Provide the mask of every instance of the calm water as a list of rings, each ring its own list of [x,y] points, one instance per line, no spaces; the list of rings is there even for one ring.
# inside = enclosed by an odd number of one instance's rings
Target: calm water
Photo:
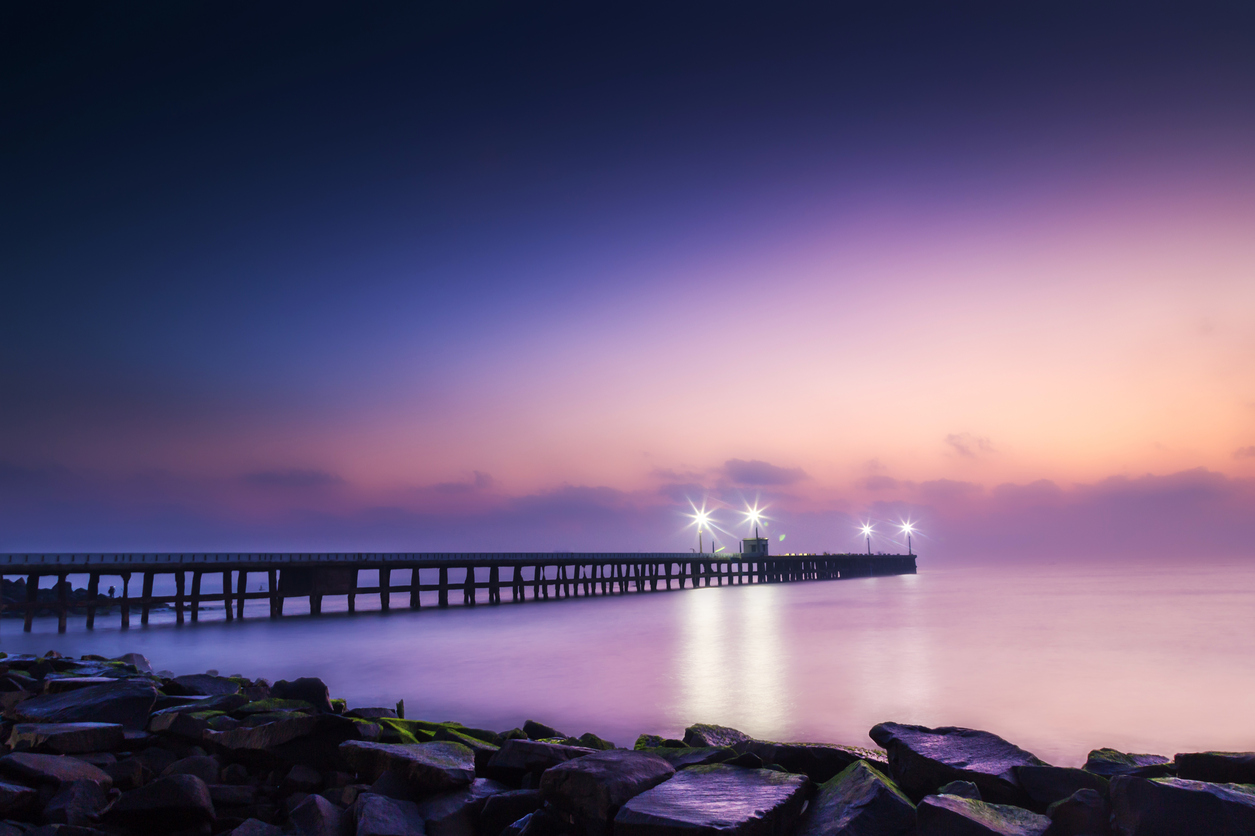
[[[691,722],[718,722],[767,738],[867,744],[866,731],[879,720],[975,726],[997,732],[1052,762],[1075,766],[1095,746],[1164,753],[1205,749],[1255,750],[1255,561],[1189,567],[1049,566],[927,570],[917,576],[710,589],[493,607],[267,620],[263,602],[250,603],[251,620],[226,624],[217,608],[198,626],[176,627],[162,614],[148,627],[121,632],[115,614],[91,635],[74,619],[67,635],[55,634],[55,619],[40,619],[31,636],[7,618],[0,627],[0,647],[10,652],[143,653],[159,668],[185,674],[212,669],[274,679],[316,674],[353,705],[390,705],[403,698],[410,716],[505,729],[533,717],[576,735],[588,730],[628,746],[641,731],[677,736]]]

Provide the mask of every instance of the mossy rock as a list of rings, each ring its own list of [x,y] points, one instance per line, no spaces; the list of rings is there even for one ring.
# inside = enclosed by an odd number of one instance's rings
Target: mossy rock
[[[435,729],[442,729],[442,726],[421,721],[385,717],[373,719],[369,722],[379,725],[384,732],[380,742],[393,743],[418,743],[429,742],[435,739]]]
[[[314,706],[307,702],[299,700],[288,700],[271,698],[257,700],[246,704],[232,713],[244,715],[282,711],[293,712],[293,711],[314,712]]]
[[[645,750],[657,748],[661,748],[664,744],[664,738],[659,735],[640,734],[632,747],[636,750]]]
[[[519,739],[529,739],[527,733],[520,728],[515,728],[500,734],[500,738],[502,743],[508,740]]]
[[[343,714],[347,709],[347,699],[331,699],[330,701],[333,711],[337,714]]]

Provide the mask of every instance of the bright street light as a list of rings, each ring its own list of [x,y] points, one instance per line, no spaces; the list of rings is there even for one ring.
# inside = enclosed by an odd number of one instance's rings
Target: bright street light
[[[907,536],[908,542],[908,555],[912,554],[911,535],[914,530],[913,525],[910,521],[900,524],[901,531]]]
[[[873,532],[873,526],[868,523],[864,523],[861,530],[867,541],[867,546],[868,554],[871,555],[870,537]]]
[[[758,526],[763,518],[761,509],[755,505],[742,512],[747,518],[746,522],[753,526],[755,539],[759,539]]]

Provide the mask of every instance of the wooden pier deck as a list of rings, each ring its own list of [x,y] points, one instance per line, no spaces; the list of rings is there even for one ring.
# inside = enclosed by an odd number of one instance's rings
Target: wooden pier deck
[[[19,576],[26,580],[26,600],[0,604],[0,611],[17,610],[24,614],[24,630],[30,631],[37,611],[52,609],[58,617],[58,630],[64,633],[70,612],[84,610],[87,629],[93,629],[99,607],[118,607],[121,629],[129,628],[133,609],[145,626],[154,606],[173,606],[177,624],[197,621],[203,605],[221,603],[227,620],[243,617],[246,600],[268,600],[270,618],[282,617],[286,598],[308,598],[310,615],[319,615],[325,596],[347,596],[347,611],[355,612],[357,595],[378,594],[382,611],[391,609],[395,595],[406,596],[405,608],[420,609],[422,592],[436,592],[437,607],[448,607],[452,598],[474,607],[485,590],[488,604],[500,604],[504,590],[512,602],[566,597],[610,595],[705,586],[776,583],[916,573],[914,555],[864,555],[860,554],[763,556],[681,553],[240,553],[173,553],[165,554],[0,554],[0,578]],[[87,600],[77,601],[70,596],[69,575],[88,575]],[[39,580],[49,576],[57,577],[55,601],[37,601]],[[154,595],[154,578],[158,575],[173,575],[175,595]],[[121,597],[97,600],[102,579],[117,579]],[[222,592],[201,592],[205,575],[220,575]],[[359,586],[359,573],[365,570],[378,572],[378,585]],[[266,590],[248,592],[250,575],[265,575]],[[140,595],[132,596],[132,576],[141,580]]]

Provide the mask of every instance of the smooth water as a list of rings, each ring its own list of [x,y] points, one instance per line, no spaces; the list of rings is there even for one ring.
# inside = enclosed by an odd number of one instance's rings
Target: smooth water
[[[1198,566],[1054,565],[927,569],[916,576],[732,587],[495,606],[266,619],[264,602],[250,602],[247,620],[225,623],[219,606],[205,612],[201,625],[175,627],[170,613],[155,615],[152,626],[119,631],[116,615],[98,617],[98,629],[88,634],[79,617],[59,636],[55,619],[37,619],[36,633],[22,634],[20,621],[3,620],[0,647],[9,652],[144,653],[157,668],[186,674],[211,669],[269,679],[319,676],[352,705],[388,705],[404,698],[407,716],[508,730],[533,717],[576,735],[589,730],[628,747],[641,732],[678,736],[690,722],[720,722],[763,738],[868,744],[867,729],[884,720],[936,725],[964,725],[994,731],[1054,763],[1076,766],[1098,745],[1171,755],[1181,750],[1255,750],[1255,561]]]

